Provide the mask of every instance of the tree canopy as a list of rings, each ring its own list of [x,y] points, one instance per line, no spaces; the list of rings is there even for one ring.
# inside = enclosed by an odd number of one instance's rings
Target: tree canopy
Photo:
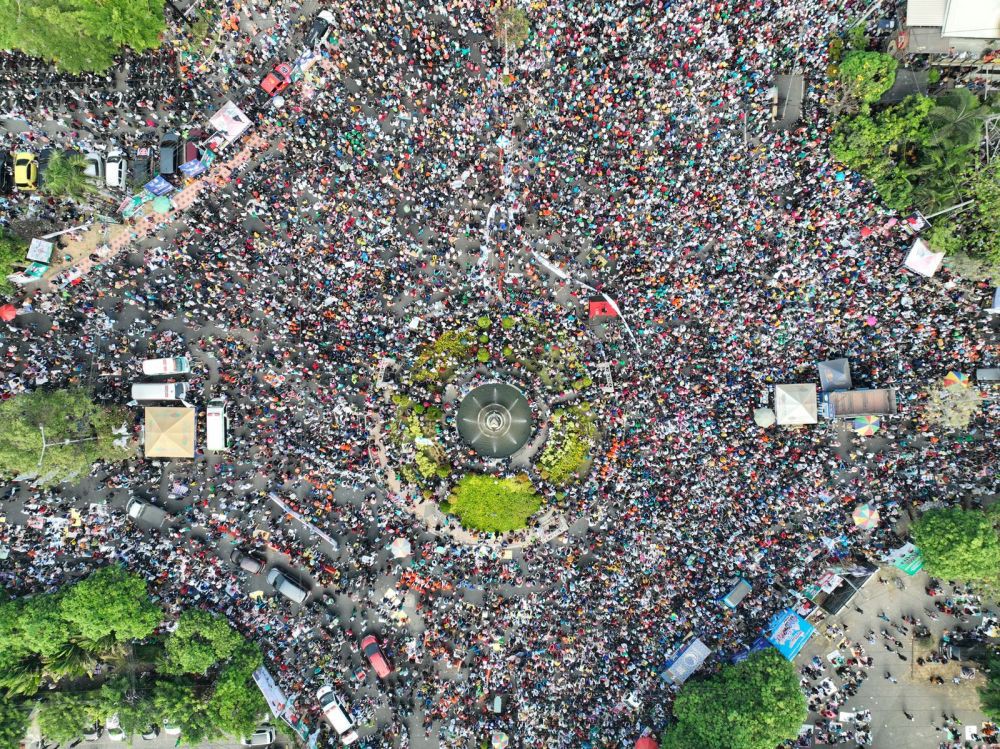
[[[844,55],[839,67],[837,78],[849,101],[859,104],[870,104],[879,100],[894,84],[898,63],[896,59],[882,52],[852,51]]]
[[[16,289],[15,285],[8,280],[7,276],[15,272],[15,265],[26,263],[27,242],[0,229],[0,295],[8,296],[14,293]]]
[[[21,705],[0,696],[0,749],[19,749],[24,738],[29,721],[30,707]]]
[[[43,192],[54,197],[63,197],[75,200],[79,200],[96,191],[96,187],[85,174],[87,162],[83,154],[79,153],[66,153],[59,151],[53,154],[45,171],[40,187]]]
[[[148,597],[145,581],[140,577],[117,566],[109,566],[96,572],[72,586],[62,599],[61,608],[63,618],[76,627],[83,636],[95,640],[110,636],[119,642],[148,637],[162,621],[162,611]]]
[[[794,666],[772,648],[754,653],[739,664],[723,666],[720,673],[709,678],[685,683],[678,695],[673,708],[675,720],[663,735],[663,749],[772,749],[782,742],[795,737],[807,715],[807,707]]]
[[[189,744],[196,744],[208,739],[217,737],[219,733],[215,726],[216,717],[210,713],[208,704],[199,697],[195,690],[193,682],[187,679],[173,681],[161,680],[156,683],[153,700],[154,705],[161,720],[169,722],[179,727],[184,741]]]
[[[1000,537],[997,526],[1000,509],[988,511],[947,508],[928,510],[913,526],[911,530],[914,543],[921,549],[924,557],[925,567],[930,574],[950,580],[981,582],[991,582],[1000,579]]]
[[[158,47],[161,35],[165,29],[164,0],[33,0],[29,3],[18,0],[0,0],[0,48],[17,50],[53,62],[58,69],[71,73],[87,71],[104,71],[113,64],[114,58],[125,46],[138,52]]]
[[[79,738],[87,727],[94,723],[98,706],[98,696],[96,692],[66,693],[55,692],[40,704],[38,716],[39,729],[44,737],[56,743],[67,743]]]
[[[112,429],[125,422],[125,414],[120,409],[109,409],[92,403],[89,394],[81,388],[58,390],[39,390],[21,394],[0,403],[0,420],[5,424],[0,434],[0,475],[10,478],[19,474],[40,475],[45,483],[55,483],[74,474],[85,474],[97,460],[122,460],[129,456],[129,450],[114,446]],[[43,455],[43,428],[46,447]]]
[[[447,509],[458,516],[465,527],[490,532],[505,532],[525,527],[529,517],[539,509],[541,501],[530,481],[526,476],[503,478],[477,474],[470,474],[463,477],[455,488]]]
[[[242,636],[230,626],[224,618],[200,610],[191,610],[181,614],[177,627],[168,638],[165,644],[166,657],[165,672],[170,673],[205,675],[212,667],[232,656],[243,641]]]
[[[987,683],[979,689],[980,700],[980,708],[992,721],[1000,721],[1000,651],[993,649],[988,655],[983,665],[987,675]]]

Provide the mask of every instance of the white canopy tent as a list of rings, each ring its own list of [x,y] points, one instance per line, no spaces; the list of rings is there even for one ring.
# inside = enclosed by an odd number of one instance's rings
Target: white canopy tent
[[[180,407],[146,407],[145,412],[145,457],[150,458],[193,458],[195,453],[196,409]]]
[[[786,426],[791,426],[809,424],[816,424],[818,420],[817,397],[817,389],[815,384],[809,383],[798,383],[794,384],[783,384],[775,386],[775,404],[776,424]]]

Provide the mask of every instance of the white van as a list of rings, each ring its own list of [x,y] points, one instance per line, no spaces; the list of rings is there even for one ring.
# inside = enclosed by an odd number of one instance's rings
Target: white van
[[[188,359],[183,357],[174,357],[154,359],[147,359],[142,362],[142,370],[144,375],[151,376],[161,376],[182,374],[186,374],[190,372],[190,365]]]
[[[134,401],[185,401],[188,391],[188,383],[134,383],[131,388],[131,396]]]
[[[355,725],[345,706],[330,686],[324,686],[317,691],[317,697],[324,717],[338,735],[343,745],[348,746],[358,740],[358,736],[354,729]]]
[[[206,449],[213,451],[228,451],[228,428],[227,401],[226,396],[211,399],[207,405],[206,430]]]
[[[295,603],[301,604],[305,601],[310,592],[302,587],[289,577],[276,568],[272,568],[268,573],[266,579],[268,583],[274,587],[277,592]]]

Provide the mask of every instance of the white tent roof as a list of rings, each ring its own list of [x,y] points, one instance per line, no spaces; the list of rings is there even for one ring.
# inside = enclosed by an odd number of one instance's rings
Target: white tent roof
[[[816,385],[811,383],[804,384],[785,384],[777,385],[775,389],[775,401],[776,423],[780,425],[790,425],[813,424],[817,423],[817,404]]]
[[[938,26],[943,25],[947,0],[908,0],[907,5],[906,20],[907,26],[913,27]]]
[[[951,37],[980,38],[989,39],[1000,38],[1000,0],[948,0],[942,26],[942,37]]]
[[[907,256],[904,262],[904,266],[917,274],[930,278],[936,273],[943,261],[945,254],[933,252],[921,238],[917,238]]]
[[[150,458],[193,458],[195,453],[196,409],[180,407],[146,407],[145,412],[145,457]]]

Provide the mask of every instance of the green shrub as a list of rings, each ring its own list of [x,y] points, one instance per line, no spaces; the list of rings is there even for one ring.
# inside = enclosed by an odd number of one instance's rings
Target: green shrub
[[[480,316],[476,321],[478,328],[485,330],[491,328],[491,319],[487,316]]]
[[[513,328],[515,324],[514,318],[509,316],[504,316],[501,320],[501,325],[504,330],[509,330]]]
[[[546,445],[538,461],[538,469],[542,478],[557,486],[564,486],[572,482],[586,466],[590,459],[590,451],[596,439],[597,433],[596,425],[585,403],[569,408],[556,410],[553,414]]]
[[[464,527],[487,532],[506,532],[525,527],[529,517],[541,507],[541,499],[535,491],[529,478],[523,475],[510,478],[501,478],[479,474],[469,474],[462,478],[453,491],[450,500],[450,511],[458,516]]]
[[[482,363],[489,362],[490,354],[488,349],[483,348],[478,351],[477,356],[478,361]]]
[[[933,85],[939,82],[941,78],[941,73],[940,69],[936,68],[931,68],[928,72],[928,77],[927,79],[928,85]]]

